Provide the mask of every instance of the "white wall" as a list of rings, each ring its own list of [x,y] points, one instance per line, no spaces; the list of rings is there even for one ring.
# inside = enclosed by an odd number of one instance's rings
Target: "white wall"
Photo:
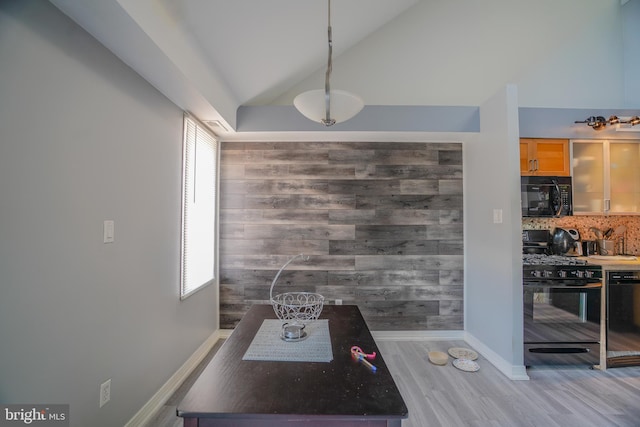
[[[625,96],[625,107],[640,107],[640,55],[638,55],[638,48],[640,44],[640,0],[630,0],[621,7],[623,18],[623,36],[624,58],[624,74]]]
[[[535,107],[587,108],[622,107],[624,99],[622,75],[623,61],[622,36],[622,20],[619,0],[547,0],[525,1],[503,0],[431,0],[420,2],[356,46],[334,59],[332,88],[348,90],[361,96],[367,105],[481,105],[510,82],[518,84],[520,106]],[[320,69],[279,97],[276,103],[289,104],[297,94],[309,89],[322,87],[325,69]],[[339,44],[339,28],[334,28],[334,45]]]
[[[178,292],[182,112],[48,2],[35,0],[0,2],[0,224],[0,401],[4,403],[70,403],[72,426],[116,426],[128,420],[217,328],[216,288],[211,286],[180,303]],[[99,384],[111,377],[111,402],[102,408],[98,407]],[[102,244],[102,221],[115,219],[115,243]]]
[[[477,140],[464,144],[465,246],[465,329],[470,343],[477,346],[495,365],[511,378],[526,378],[523,363],[523,329],[521,253],[521,216],[520,207],[517,91],[515,86],[509,84],[481,106],[481,132]],[[493,215],[494,209],[502,210],[503,223],[494,223]]]

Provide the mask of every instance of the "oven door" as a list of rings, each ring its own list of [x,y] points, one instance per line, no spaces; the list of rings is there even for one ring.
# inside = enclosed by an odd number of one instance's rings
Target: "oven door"
[[[578,286],[573,286],[541,281],[525,283],[523,295],[524,299],[524,361],[526,366],[545,364],[597,364],[599,360],[600,326],[601,316],[601,283],[584,283]]]

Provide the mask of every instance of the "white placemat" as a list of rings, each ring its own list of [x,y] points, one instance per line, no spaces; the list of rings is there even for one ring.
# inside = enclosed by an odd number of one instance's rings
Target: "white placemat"
[[[265,319],[242,359],[243,360],[276,361],[299,362],[329,362],[333,360],[333,356],[328,323],[328,319],[320,319],[306,325],[305,330],[309,336],[300,342],[286,342],[280,338],[282,322],[276,319]]]

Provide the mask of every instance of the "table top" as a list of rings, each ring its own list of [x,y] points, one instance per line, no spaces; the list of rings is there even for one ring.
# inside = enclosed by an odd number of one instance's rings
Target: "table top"
[[[334,359],[329,363],[309,362],[246,361],[242,358],[265,318],[276,318],[271,305],[254,305],[246,314],[194,384],[178,407],[178,415],[182,417],[217,418],[231,418],[239,416],[272,416],[293,415],[385,418],[407,418],[408,410],[357,306],[349,305],[326,305],[319,317],[328,319]],[[377,357],[371,362],[378,368],[375,373],[351,357],[350,348],[354,345],[360,346],[366,353],[377,352]],[[282,341],[284,345],[296,345]]]

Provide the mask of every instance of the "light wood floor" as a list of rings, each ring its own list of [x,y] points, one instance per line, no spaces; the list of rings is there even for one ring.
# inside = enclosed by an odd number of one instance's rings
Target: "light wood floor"
[[[427,353],[431,351],[446,351],[451,347],[470,347],[462,341],[437,341],[409,342],[381,341],[378,345],[409,409],[409,418],[402,423],[403,427],[426,427],[430,426],[509,427],[521,426],[540,427],[578,427],[640,426],[640,367],[631,367],[610,369],[604,372],[585,368],[532,368],[528,370],[530,381],[510,381],[480,355],[478,361],[480,368],[479,372],[470,373],[457,370],[450,362],[445,366],[437,366],[429,363]],[[175,416],[176,406],[202,369],[197,369],[173,396],[158,415],[149,425],[155,427],[181,427],[181,419]],[[202,364],[207,363],[220,345],[216,346]]]

